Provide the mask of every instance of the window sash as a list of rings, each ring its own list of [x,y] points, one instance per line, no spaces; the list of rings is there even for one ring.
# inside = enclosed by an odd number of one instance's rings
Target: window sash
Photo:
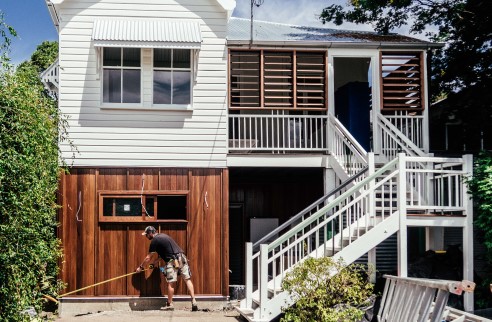
[[[99,210],[99,222],[187,222],[189,205],[189,191],[183,190],[164,191],[158,190],[143,191],[145,192],[131,190],[111,191],[107,190],[98,192]],[[165,203],[170,200],[174,200],[178,201],[170,204]],[[174,212],[165,211],[168,209],[174,209]],[[159,206],[162,208],[159,213]]]
[[[103,63],[102,69],[103,71],[103,103],[141,103],[141,50],[138,48],[115,48],[107,47],[103,49],[102,59]]]
[[[192,77],[192,54],[191,50],[185,49],[154,49],[153,83],[153,104],[180,105],[187,105],[191,104],[192,86],[191,87]]]

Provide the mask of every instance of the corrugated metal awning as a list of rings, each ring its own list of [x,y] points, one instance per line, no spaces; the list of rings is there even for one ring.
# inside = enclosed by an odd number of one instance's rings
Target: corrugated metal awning
[[[96,20],[93,27],[92,38],[95,46],[102,47],[131,47],[164,48],[174,48],[199,49],[202,41],[200,29],[200,24],[198,21],[174,20]]]

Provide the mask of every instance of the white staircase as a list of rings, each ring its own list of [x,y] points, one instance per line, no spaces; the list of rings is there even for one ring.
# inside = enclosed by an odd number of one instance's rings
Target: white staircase
[[[354,177],[345,184],[344,188],[332,196],[333,200],[322,198],[288,223],[291,229],[269,244],[261,244],[258,252],[250,242],[246,247],[246,298],[242,301],[238,310],[247,321],[270,321],[279,315],[284,307],[292,305],[295,301],[282,288],[282,281],[286,273],[309,257],[331,256],[342,259],[347,264],[352,263],[393,234],[408,226],[407,214],[411,212],[416,213],[435,213],[441,211],[459,213],[463,216],[467,216],[466,197],[466,186],[463,182],[463,177],[469,175],[471,167],[469,158],[457,158],[449,159],[424,156],[420,149],[407,138],[390,122],[380,121],[391,134],[383,145],[386,149],[384,154],[386,158],[395,157],[376,171],[375,166],[374,155],[363,150],[336,119],[331,118],[332,156],[338,164],[334,168],[337,174],[343,171],[347,178]],[[399,260],[405,257],[406,253],[398,255]],[[403,150],[409,155],[395,152]]]

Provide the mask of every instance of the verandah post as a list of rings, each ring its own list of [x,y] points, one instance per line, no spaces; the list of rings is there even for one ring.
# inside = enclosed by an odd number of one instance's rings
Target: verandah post
[[[253,254],[253,245],[250,241],[246,243],[245,256],[245,293],[246,291],[245,298],[245,307],[248,308],[252,308],[253,278],[253,262],[252,258]]]
[[[466,216],[465,225],[463,228],[463,280],[473,281],[473,273],[474,269],[473,264],[473,202],[470,198],[468,187],[464,179],[462,182],[462,203]],[[473,155],[463,155],[463,167],[464,177],[469,178],[473,175]],[[464,311],[474,311],[474,299],[473,292],[466,292],[464,296]]]
[[[259,263],[260,261],[259,270],[260,274],[259,283],[260,309],[260,319],[266,318],[267,314],[266,315],[267,310],[268,294],[268,244],[260,244],[260,250]]]
[[[368,206],[368,214],[366,215],[365,226],[366,231],[376,226],[375,200],[375,194],[374,190],[375,184],[375,180],[371,180],[369,183]],[[368,155],[368,177],[375,173],[375,156],[373,152],[369,152]],[[376,248],[372,248],[368,253],[368,264],[371,264],[376,269]],[[370,277],[371,282],[374,283],[376,282],[376,270],[374,269]]]
[[[397,194],[399,217],[398,245],[398,276],[403,277],[407,277],[408,273],[407,244],[407,220],[406,197],[407,186],[406,175],[406,157],[404,153],[398,153],[398,190]]]

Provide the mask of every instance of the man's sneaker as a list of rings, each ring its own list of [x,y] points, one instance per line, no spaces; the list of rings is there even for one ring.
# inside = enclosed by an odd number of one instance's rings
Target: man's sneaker
[[[166,307],[163,308],[163,310],[168,311],[174,311],[174,307],[173,303],[167,303]]]
[[[193,299],[192,304],[192,311],[198,311],[198,308],[197,303],[195,299]]]

